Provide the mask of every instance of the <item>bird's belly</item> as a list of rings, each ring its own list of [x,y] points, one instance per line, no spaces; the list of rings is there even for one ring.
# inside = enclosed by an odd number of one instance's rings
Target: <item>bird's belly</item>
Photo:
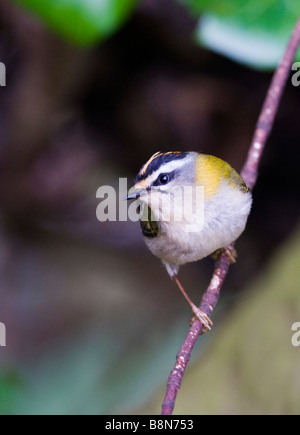
[[[243,218],[239,215],[238,219],[234,219],[223,221],[221,217],[217,220],[206,223],[200,231],[188,232],[184,230],[177,223],[174,225],[169,222],[167,230],[162,223],[158,236],[154,238],[145,238],[146,243],[151,252],[158,257],[165,263],[171,264],[182,265],[188,262],[193,262],[204,258],[221,248],[225,247],[239,237],[244,230],[246,223],[247,217]]]
[[[183,236],[181,234],[180,241],[173,233],[173,238],[165,234],[161,234],[154,239],[147,239],[146,242],[151,252],[158,257],[165,263],[180,265],[199,260],[207,256],[219,248],[220,248],[219,243],[207,239],[207,236],[202,236],[199,234],[191,234]]]
[[[247,193],[237,192],[228,187],[224,186],[220,191],[212,200],[205,203],[203,219],[196,228],[188,226],[183,222],[159,222],[159,227],[157,236],[153,238],[144,238],[147,244],[152,253],[161,259],[165,264],[182,265],[186,263],[199,260],[209,255],[215,251],[228,245],[234,241],[241,235],[245,228],[248,216],[250,212],[252,202],[252,198],[250,192]]]

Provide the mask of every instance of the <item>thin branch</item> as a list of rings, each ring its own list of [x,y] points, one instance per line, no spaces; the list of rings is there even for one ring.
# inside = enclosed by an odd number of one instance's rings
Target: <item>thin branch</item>
[[[246,162],[241,172],[242,177],[248,186],[252,189],[256,182],[258,174],[258,168],[263,152],[264,148],[273,126],[283,92],[291,70],[291,66],[295,58],[300,42],[300,18],[299,18],[291,37],[283,58],[274,75],[265,100],[255,131]]]
[[[275,73],[265,100],[255,131],[254,135],[245,164],[241,172],[242,177],[248,186],[252,189],[255,185],[258,175],[258,169],[266,142],[272,129],[277,114],[280,101],[289,76],[292,63],[295,58],[300,42],[300,16],[285,52],[283,59]],[[179,391],[185,371],[195,345],[202,332],[203,326],[197,319],[193,324],[176,358],[176,362],[168,380],[166,393],[162,407],[162,415],[171,415],[173,412],[177,395]],[[210,283],[206,291],[203,296],[200,308],[203,311],[210,317],[218,301],[221,289],[230,267],[230,261],[227,254],[223,253],[215,263],[214,272]],[[234,242],[230,247],[234,248]]]
[[[175,402],[188,363],[190,359],[194,347],[198,339],[202,332],[202,325],[199,320],[195,320],[192,325],[190,330],[176,358],[176,363],[169,377],[167,385],[167,389],[162,408],[162,415],[171,415],[175,406]],[[230,263],[229,257],[226,255],[221,255],[215,263],[214,273],[208,288],[203,296],[200,309],[209,316],[211,315],[218,301],[220,292],[224,281],[229,269]]]

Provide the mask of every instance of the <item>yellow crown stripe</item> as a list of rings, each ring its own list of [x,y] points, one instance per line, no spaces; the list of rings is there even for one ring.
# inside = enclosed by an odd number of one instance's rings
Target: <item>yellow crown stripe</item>
[[[158,152],[154,154],[143,167],[140,172],[143,176],[145,174],[147,169],[152,162],[153,160],[162,155],[162,153],[160,152]]]
[[[165,153],[159,152],[155,153],[148,161],[143,167],[140,172],[141,175],[143,175],[145,174],[147,170],[150,165],[155,159],[164,155],[177,154],[182,154],[182,152],[180,151],[170,151]]]

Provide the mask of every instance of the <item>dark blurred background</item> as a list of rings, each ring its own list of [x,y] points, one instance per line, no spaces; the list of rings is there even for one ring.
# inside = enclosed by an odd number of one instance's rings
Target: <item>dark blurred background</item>
[[[96,191],[101,184],[118,187],[119,177],[128,177],[130,184],[143,163],[156,151],[195,150],[220,156],[239,171],[246,157],[259,113],[272,76],[272,71],[259,71],[243,66],[198,45],[192,35],[197,21],[184,7],[172,0],[144,0],[118,32],[96,46],[83,48],[70,43],[51,31],[34,15],[9,1],[0,2],[0,59],[7,67],[7,87],[1,87],[0,112],[0,321],[6,324],[7,348],[0,348],[0,411],[4,414],[69,414],[147,412],[138,410],[166,380],[178,350],[188,330],[189,308],[157,259],[150,254],[144,245],[138,223],[124,222],[98,222],[96,218]],[[299,222],[300,204],[298,176],[300,158],[299,89],[288,83],[275,126],[262,160],[259,180],[254,192],[254,205],[247,229],[237,244],[240,261],[230,270],[214,320],[215,330],[203,338],[196,351],[199,364],[224,323],[277,252],[294,233]],[[199,301],[209,281],[213,266],[211,258],[181,268],[181,278],[193,300]],[[152,412],[159,412],[162,399],[158,398]],[[213,402],[211,412],[223,412]],[[247,412],[246,404],[244,409],[233,408],[232,412]]]

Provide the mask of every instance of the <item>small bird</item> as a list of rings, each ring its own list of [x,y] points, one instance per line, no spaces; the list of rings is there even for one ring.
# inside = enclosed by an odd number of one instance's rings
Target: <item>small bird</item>
[[[152,253],[162,261],[171,277],[176,283],[190,305],[195,316],[202,324],[206,330],[211,329],[212,323],[209,317],[192,302],[178,279],[179,267],[189,262],[197,261],[217,252],[221,252],[241,235],[245,228],[252,204],[252,196],[250,190],[237,172],[227,163],[219,158],[213,156],[195,152],[172,151],[164,153],[160,152],[155,153],[141,169],[136,177],[134,187],[130,190],[126,199],[138,199],[140,206],[141,226],[145,242]],[[232,253],[228,252],[229,258]]]

